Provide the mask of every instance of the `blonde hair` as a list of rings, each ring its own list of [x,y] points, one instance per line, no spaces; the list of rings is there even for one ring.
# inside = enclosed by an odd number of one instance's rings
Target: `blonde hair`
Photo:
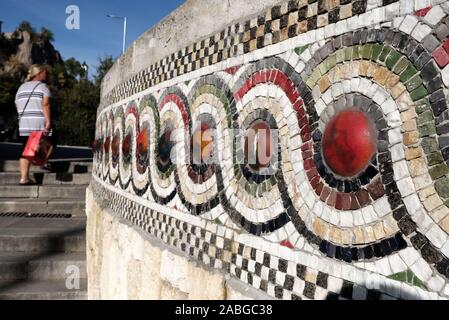
[[[42,72],[46,71],[47,70],[46,66],[42,65],[34,64],[33,66],[32,64],[28,71],[27,78],[26,76],[26,81],[32,81],[33,79],[34,78]]]

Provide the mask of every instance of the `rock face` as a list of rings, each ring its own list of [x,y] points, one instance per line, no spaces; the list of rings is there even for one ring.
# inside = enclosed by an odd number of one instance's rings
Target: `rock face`
[[[11,72],[17,65],[21,65],[27,68],[33,64],[45,64],[49,65],[62,64],[63,60],[59,52],[56,50],[51,42],[41,37],[37,34],[32,35],[27,31],[16,30],[15,32],[3,34],[12,48],[8,48],[13,52],[12,55],[5,54],[4,49],[0,48],[0,56],[2,56],[4,61],[0,61],[0,73],[3,68],[3,72]]]

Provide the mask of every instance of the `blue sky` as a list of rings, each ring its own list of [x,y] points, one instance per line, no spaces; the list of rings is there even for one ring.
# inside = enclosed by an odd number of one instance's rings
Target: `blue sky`
[[[97,65],[98,58],[107,55],[117,57],[121,54],[122,44],[123,24],[122,20],[107,18],[106,14],[114,14],[120,16],[128,16],[127,47],[143,33],[183,3],[185,0],[126,0],[122,1],[108,0],[0,0],[0,21],[3,21],[3,32],[11,32],[24,20],[29,21],[34,28],[40,30],[42,26],[50,29],[55,35],[54,47],[62,54],[64,60],[73,57],[81,62],[86,61],[90,68],[90,74],[94,73]],[[69,30],[65,28],[67,16],[66,9],[68,5],[77,5],[80,10],[80,30]]]

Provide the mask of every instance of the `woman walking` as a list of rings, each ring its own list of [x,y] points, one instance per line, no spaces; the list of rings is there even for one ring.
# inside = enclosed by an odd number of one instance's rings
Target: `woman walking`
[[[45,83],[48,75],[47,68],[41,65],[32,65],[29,70],[25,83],[20,86],[17,93],[15,102],[19,117],[19,134],[22,145],[22,154],[30,135],[33,131],[46,131],[51,141],[52,133],[52,127],[50,105],[50,98],[51,94],[49,88]],[[30,162],[28,159],[21,157],[19,162],[21,175],[20,180],[20,185],[30,185],[35,183],[30,180],[29,174]],[[50,155],[53,150],[51,150],[48,155]]]

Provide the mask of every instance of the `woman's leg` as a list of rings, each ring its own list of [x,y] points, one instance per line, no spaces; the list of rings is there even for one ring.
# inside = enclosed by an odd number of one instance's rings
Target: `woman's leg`
[[[30,166],[30,162],[29,160],[24,158],[20,158],[19,165],[20,163],[20,172],[21,176],[20,181],[21,184],[30,182],[29,173]]]
[[[29,173],[31,164],[29,160],[21,157],[19,161],[20,173],[20,182],[21,184],[28,183],[30,182]],[[21,154],[22,154],[26,146],[28,140],[28,136],[20,136],[20,142],[22,143],[22,147]]]

